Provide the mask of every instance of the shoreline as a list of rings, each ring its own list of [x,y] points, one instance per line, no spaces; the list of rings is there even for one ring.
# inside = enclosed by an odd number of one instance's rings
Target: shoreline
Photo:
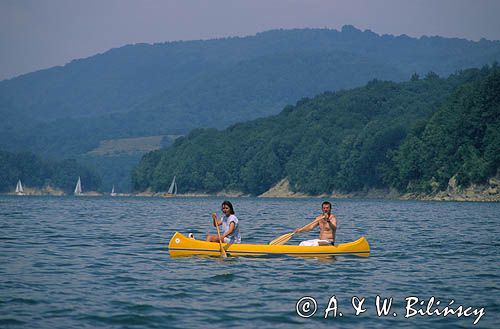
[[[308,195],[300,193],[294,194],[285,193],[285,194],[262,195],[256,196],[248,195],[241,193],[223,193],[221,192],[213,194],[205,193],[189,193],[166,197],[162,195],[164,193],[120,193],[112,196],[107,193],[93,192],[88,192],[74,197],[93,197],[132,198],[139,197],[172,199],[170,198],[200,198],[215,197],[238,198],[245,198],[254,197],[264,199],[279,198],[286,199],[361,199],[384,200],[419,201],[443,201],[466,202],[500,202],[500,195],[491,195],[487,196],[480,194],[472,194],[468,193],[460,194],[452,194],[445,192],[430,195],[413,193],[398,194],[397,196],[390,192],[385,193],[381,192],[369,191],[371,192],[359,192],[346,194],[338,193],[334,193],[330,195]],[[47,193],[26,193],[22,195],[18,195],[15,193],[0,193],[0,195],[15,196],[21,197],[26,196],[32,197],[35,196],[49,196],[70,197],[75,195],[57,193],[53,194]]]
[[[260,198],[292,198],[345,199],[372,199],[395,200],[445,201],[474,202],[500,202],[500,181],[496,178],[490,180],[488,185],[471,185],[470,187],[462,189],[455,186],[448,187],[447,191],[438,191],[429,194],[419,193],[401,193],[393,189],[374,189],[349,193],[343,193],[334,191],[330,194],[312,195],[291,191],[288,179],[283,179],[267,191],[255,197]],[[86,192],[77,197],[95,197],[99,196],[120,197],[153,197],[169,199],[177,197],[194,198],[217,197],[235,198],[240,197],[252,197],[252,195],[246,194],[239,191],[223,191],[215,193],[189,193],[173,195],[169,195],[164,192],[154,192],[149,190],[137,193],[117,193],[112,196],[108,193],[103,193],[95,191]],[[67,194],[63,191],[49,186],[41,189],[33,188],[25,188],[25,194],[20,196],[72,196],[72,194]],[[15,191],[6,193],[0,193],[0,195],[16,195]]]

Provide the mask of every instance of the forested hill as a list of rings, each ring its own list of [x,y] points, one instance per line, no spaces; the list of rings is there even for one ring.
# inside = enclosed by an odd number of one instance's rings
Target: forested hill
[[[135,190],[165,191],[175,174],[180,192],[213,192],[229,190],[258,195],[264,192],[284,178],[288,179],[293,190],[315,195],[337,191],[347,192],[392,187],[402,192],[431,192],[445,189],[452,178],[461,186],[484,181],[498,173],[500,159],[500,67],[495,66],[467,70],[443,79],[432,73],[424,77],[413,76],[411,81],[400,83],[373,80],[364,87],[346,91],[324,93],[311,99],[302,99],[294,106],[288,106],[278,115],[232,126],[225,130],[199,129],[176,141],[171,148],[146,154],[134,172],[133,179]]]
[[[30,153],[13,153],[0,151],[0,193],[13,192],[16,186],[17,181],[21,180],[25,188],[41,190],[45,188],[53,188],[64,191],[66,193],[71,193],[75,187],[78,177],[82,177],[83,187],[86,191],[95,191],[100,188],[101,181],[99,177],[93,170],[79,164],[74,160],[70,159],[59,161],[41,159],[40,157]]]
[[[359,86],[374,78],[396,81],[405,81],[414,73],[424,75],[431,71],[443,76],[468,67],[478,67],[500,60],[500,42],[483,40],[478,42],[437,37],[411,38],[407,36],[379,35],[370,31],[361,31],[346,25],[341,31],[320,29],[277,30],[246,37],[211,40],[128,45],[89,58],[76,60],[64,66],[36,72],[0,82],[0,149],[13,151],[30,150],[38,154],[65,157],[83,154],[97,147],[100,141],[126,137],[183,134],[196,127],[225,127],[237,122],[278,113],[287,104],[292,104],[303,97],[311,97],[325,91],[331,91]]]

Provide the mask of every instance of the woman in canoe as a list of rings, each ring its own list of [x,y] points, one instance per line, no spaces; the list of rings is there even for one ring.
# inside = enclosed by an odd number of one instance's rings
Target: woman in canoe
[[[231,243],[241,243],[241,238],[239,228],[238,219],[235,215],[232,203],[228,201],[224,201],[222,204],[221,209],[224,215],[218,221],[216,213],[213,213],[212,215],[214,226],[221,226],[220,242]],[[206,241],[213,242],[219,242],[219,236],[215,235],[207,234]]]

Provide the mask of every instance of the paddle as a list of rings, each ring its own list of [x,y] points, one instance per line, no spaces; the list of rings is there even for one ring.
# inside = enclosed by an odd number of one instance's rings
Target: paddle
[[[297,230],[297,232],[288,233],[281,236],[273,240],[268,244],[271,245],[282,245],[289,241],[293,236],[295,233],[299,233],[310,225],[313,224],[319,220],[315,219],[310,223]]]
[[[222,245],[220,233],[219,226],[217,222],[217,219],[215,213],[212,215],[214,220],[218,236],[219,243],[220,247],[221,257],[223,258],[227,258],[227,255],[225,250]]]

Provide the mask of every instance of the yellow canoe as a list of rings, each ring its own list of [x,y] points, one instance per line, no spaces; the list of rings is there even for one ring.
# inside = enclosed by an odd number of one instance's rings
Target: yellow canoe
[[[362,237],[357,240],[352,242],[339,244],[334,246],[309,246],[287,245],[249,244],[228,244],[224,243],[223,246],[226,251],[228,257],[233,256],[277,256],[281,255],[298,256],[308,256],[312,257],[327,256],[346,255],[369,256],[370,250],[369,244],[365,238]],[[189,238],[177,231],[170,240],[169,245],[169,252],[172,257],[197,255],[214,256],[220,256],[220,248],[219,243],[209,242]]]

